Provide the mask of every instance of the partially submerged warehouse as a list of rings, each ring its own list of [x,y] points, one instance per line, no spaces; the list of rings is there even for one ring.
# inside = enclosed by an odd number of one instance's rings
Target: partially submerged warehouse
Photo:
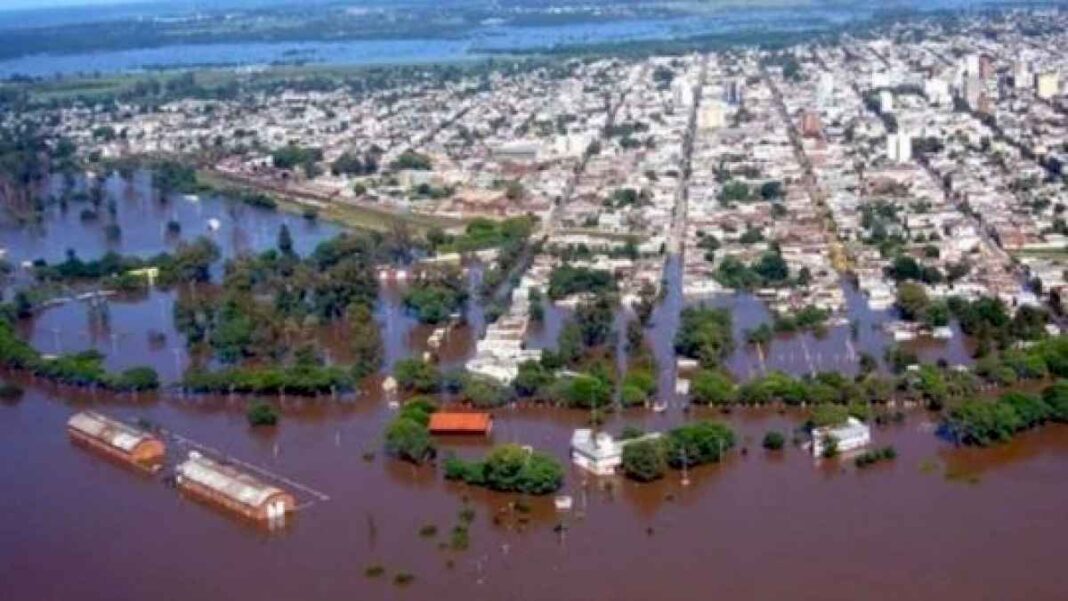
[[[231,467],[213,460],[194,451],[189,453],[188,459],[176,467],[176,483],[183,490],[202,500],[215,504],[250,519],[275,521],[283,519],[287,513],[295,509],[295,498],[290,494]]]
[[[146,469],[158,469],[162,464],[165,452],[165,446],[162,441],[149,433],[103,415],[94,411],[84,411],[74,415],[68,420],[67,427],[72,440],[126,463]]]

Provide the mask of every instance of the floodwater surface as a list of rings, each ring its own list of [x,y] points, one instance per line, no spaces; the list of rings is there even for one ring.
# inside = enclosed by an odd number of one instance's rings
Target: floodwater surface
[[[250,432],[241,404],[222,399],[104,400],[46,387],[33,387],[19,403],[0,407],[0,481],[11,494],[0,496],[0,593],[6,599],[133,599],[155,594],[174,599],[217,598],[384,599],[437,597],[443,599],[693,599],[696,591],[715,591],[716,598],[887,599],[1064,599],[1068,578],[1060,567],[1064,548],[1068,427],[1052,426],[993,450],[956,450],[937,438],[923,415],[875,431],[877,444],[893,444],[900,454],[894,462],[859,471],[846,462],[818,463],[802,448],[767,454],[757,444],[766,428],[789,431],[800,418],[771,412],[739,412],[726,418],[741,434],[746,453],[737,452],[724,464],[691,471],[692,484],[683,488],[677,472],[656,484],[641,485],[615,478],[598,482],[569,469],[565,491],[576,499],[571,514],[555,514],[548,500],[534,500],[528,514],[508,508],[512,497],[481,492],[444,482],[431,466],[418,468],[382,457],[380,432],[392,412],[374,395],[345,404],[292,403],[275,432]],[[281,531],[267,532],[183,497],[159,477],[137,474],[68,442],[63,426],[71,413],[88,405],[126,419],[144,418],[233,456],[281,474],[330,497],[323,501],[297,491],[306,506]],[[566,461],[568,437],[584,416],[563,409],[500,410],[492,441],[533,444]],[[466,497],[476,513],[467,551],[442,550]],[[617,418],[606,427],[615,431],[625,422],[661,429],[683,417],[636,414]],[[470,456],[484,452],[490,442],[443,443],[442,448]],[[390,580],[399,570],[411,573],[416,580],[402,590]],[[388,573],[378,580],[363,575],[369,565],[382,565]],[[171,457],[182,456],[189,448],[171,442]],[[434,524],[439,534],[425,539],[418,530]]]

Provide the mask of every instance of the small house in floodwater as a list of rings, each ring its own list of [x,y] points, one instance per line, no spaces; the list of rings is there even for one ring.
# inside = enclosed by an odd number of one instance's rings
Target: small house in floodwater
[[[93,411],[83,411],[72,416],[67,423],[68,432],[73,441],[101,452],[108,456],[129,464],[146,469],[158,469],[162,463],[165,452],[165,445],[160,439],[145,431]]]
[[[615,474],[622,464],[623,449],[627,445],[635,442],[656,439],[660,437],[660,433],[650,433],[639,437],[619,440],[604,432],[595,432],[590,429],[576,429],[573,433],[571,440],[571,457],[574,464],[579,467],[598,476],[609,476]]]
[[[492,429],[493,422],[492,417],[489,413],[477,412],[452,412],[438,411],[430,415],[429,430],[431,434],[446,435],[489,435]]]
[[[828,444],[833,440],[838,452],[847,452],[867,446],[871,441],[870,426],[853,417],[849,417],[846,423],[836,426],[831,426],[814,429],[812,433],[812,451],[814,456],[819,457],[823,455]]]
[[[197,498],[216,505],[250,519],[260,521],[279,521],[284,519],[285,515],[295,509],[295,498],[290,493],[261,481],[228,465],[212,460],[193,450],[185,462],[176,467],[176,482],[179,488]]]

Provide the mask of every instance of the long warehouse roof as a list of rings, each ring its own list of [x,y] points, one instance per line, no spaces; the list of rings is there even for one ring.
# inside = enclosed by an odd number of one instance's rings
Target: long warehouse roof
[[[285,494],[283,490],[265,483],[230,466],[219,463],[195,452],[191,452],[188,460],[177,467],[177,471],[182,477],[215,491],[245,505],[257,507],[276,494]]]
[[[106,443],[123,451],[130,452],[139,444],[152,438],[149,434],[120,422],[93,411],[83,411],[72,416],[68,421],[68,427]]]

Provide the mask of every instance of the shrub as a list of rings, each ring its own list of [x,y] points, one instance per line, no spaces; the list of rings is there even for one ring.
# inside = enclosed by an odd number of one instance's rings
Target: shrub
[[[418,396],[410,398],[401,408],[397,417],[399,419],[409,419],[425,427],[429,424],[431,414],[437,411],[438,407],[434,400],[430,397],[424,396]]]
[[[653,370],[646,367],[637,367],[629,370],[624,377],[622,384],[625,387],[632,387],[638,391],[647,398],[653,395],[657,390],[657,380],[656,375]]]
[[[485,408],[490,407],[496,407],[507,403],[511,398],[509,389],[501,385],[494,380],[466,372],[461,379],[461,393],[466,400],[477,407]]]
[[[831,405],[827,404],[818,406],[813,409],[809,420],[812,427],[817,428],[838,426],[846,423],[850,415],[848,408],[836,405]]]
[[[460,511],[458,515],[460,522],[466,525],[473,523],[476,515],[475,509],[469,506],[465,505]]]
[[[862,469],[883,461],[887,461],[895,459],[897,455],[896,451],[891,445],[880,449],[870,450],[865,452],[854,459],[854,463],[857,468]]]
[[[450,541],[449,545],[451,549],[458,551],[466,550],[469,546],[470,537],[468,528],[463,525],[458,525],[453,527],[450,534]]]
[[[605,292],[614,292],[616,288],[616,279],[607,271],[573,266],[569,264],[564,264],[555,268],[550,275],[549,285],[547,293],[550,299],[557,300],[573,294],[585,293],[598,294]]]
[[[265,402],[259,401],[250,405],[246,413],[247,420],[252,427],[266,426],[275,426],[279,419],[279,415],[273,406]]]
[[[551,371],[537,361],[529,360],[519,364],[517,376],[512,384],[516,394],[522,397],[532,397],[545,394],[554,381],[554,377]]]
[[[735,445],[735,437],[733,431],[726,425],[710,421],[701,421],[681,426],[670,431],[667,437],[667,457],[670,465],[677,468],[685,465],[689,467],[719,461],[725,453]]]
[[[1061,380],[1043,390],[1042,397],[1050,409],[1050,415],[1052,419],[1058,422],[1068,422],[1068,381]]]
[[[1022,424],[1019,416],[1010,404],[995,401],[971,400],[962,403],[951,410],[946,422],[947,431],[960,443],[984,446],[1009,440]]]
[[[635,407],[640,406],[646,403],[648,399],[646,392],[636,386],[624,384],[620,391],[620,401],[623,406],[628,407]]]
[[[457,458],[449,458],[445,464],[445,478],[452,480],[461,480],[470,485],[483,487],[502,492],[515,492],[536,495],[542,495],[554,492],[562,486],[564,472],[562,466],[553,458],[542,453],[528,451],[517,445],[510,444],[497,447],[490,452],[483,461],[466,462]]]
[[[0,384],[0,401],[15,401],[21,398],[24,393],[24,390],[16,384],[4,382]]]
[[[441,380],[440,372],[434,365],[420,359],[409,358],[400,360],[394,365],[394,376],[400,386],[404,389],[422,393],[429,393],[436,392],[439,388]]]
[[[821,455],[824,458],[833,458],[839,455],[838,439],[833,436],[826,436],[823,441],[823,449]]]
[[[398,586],[406,586],[415,580],[414,576],[410,573],[406,572],[398,572],[394,577],[393,582]]]
[[[226,393],[231,392],[261,394],[285,393],[299,395],[313,395],[351,387],[352,379],[349,373],[341,367],[303,364],[291,366],[249,366],[235,367],[212,372],[196,370],[187,373],[183,379],[183,387],[196,392],[215,392]]]
[[[691,381],[691,392],[695,402],[711,405],[724,405],[732,403],[737,399],[737,395],[734,384],[726,374],[717,370],[700,370]]]
[[[134,391],[140,391],[153,390],[159,388],[159,381],[157,372],[151,367],[142,366],[128,369],[124,371],[115,379],[114,388],[121,390]]]
[[[625,475],[630,478],[640,482],[648,482],[662,478],[667,468],[667,462],[664,442],[659,439],[648,439],[629,443],[623,447],[622,456],[622,468]]]
[[[689,307],[683,310],[679,329],[674,342],[675,350],[683,356],[700,360],[705,365],[710,367],[717,366],[733,349],[732,317],[728,310],[702,307]]]
[[[768,450],[781,450],[785,445],[785,438],[782,433],[775,431],[768,431],[763,438],[762,447]]]
[[[611,402],[612,390],[610,385],[599,378],[586,374],[579,374],[563,382],[565,400],[569,407],[576,408],[588,409],[607,406]]]
[[[1037,396],[1020,392],[1009,392],[998,398],[1000,402],[1012,407],[1019,419],[1019,429],[1031,428],[1045,423],[1052,415],[1051,407],[1041,398]]]
[[[395,457],[417,464],[421,463],[436,454],[426,425],[410,415],[400,414],[387,425],[385,435],[385,446],[386,452]]]

